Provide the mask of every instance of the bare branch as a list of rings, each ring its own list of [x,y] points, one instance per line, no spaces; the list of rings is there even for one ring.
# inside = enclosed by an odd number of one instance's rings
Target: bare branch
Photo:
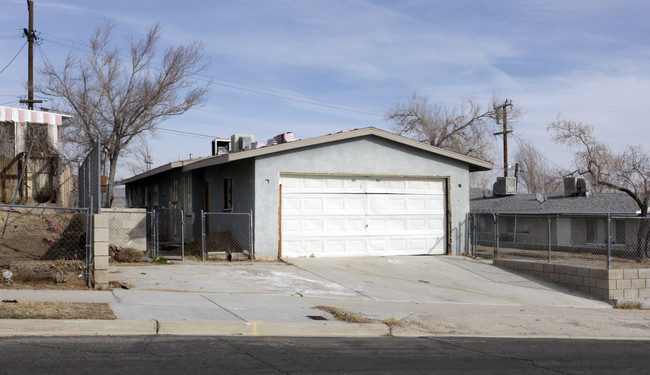
[[[74,116],[68,123],[61,138],[77,146],[67,148],[75,152],[84,152],[94,146],[98,136],[102,141],[108,158],[109,182],[112,190],[117,164],[121,154],[136,137],[155,132],[156,126],[167,118],[180,115],[204,102],[208,85],[197,85],[197,77],[206,67],[201,45],[197,41],[166,49],[158,68],[153,66],[161,31],[160,24],[153,25],[143,40],[127,39],[129,59],[125,61],[120,58],[121,51],[114,45],[112,37],[114,25],[109,22],[97,28],[88,40],[92,53],[82,58],[69,54],[63,66],[58,69],[47,65],[41,70],[46,82],[38,90],[43,94],[59,98],[57,110],[70,113]]]

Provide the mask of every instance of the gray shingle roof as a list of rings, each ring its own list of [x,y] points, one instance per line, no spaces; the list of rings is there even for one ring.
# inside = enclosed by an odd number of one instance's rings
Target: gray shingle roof
[[[523,194],[501,197],[473,197],[470,201],[470,212],[481,212],[529,214],[608,214],[635,215],[639,210],[634,200],[626,194],[620,193],[604,193],[585,196],[548,195],[543,203],[539,203],[535,194]]]

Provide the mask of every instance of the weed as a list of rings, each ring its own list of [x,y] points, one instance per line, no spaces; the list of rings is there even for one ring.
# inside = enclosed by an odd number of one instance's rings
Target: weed
[[[158,257],[153,260],[153,263],[158,264],[171,264],[172,262],[168,259],[165,257]]]
[[[333,316],[336,320],[345,322],[350,323],[370,323],[374,321],[373,319],[367,318],[357,313],[350,312],[344,309],[330,306],[319,305],[313,308],[324,311],[328,313]]]
[[[384,319],[382,322],[390,328],[397,327],[403,327],[403,323],[399,320],[393,317],[391,317]]]
[[[644,309],[643,305],[641,302],[631,301],[617,301],[614,307],[618,309],[640,310]]]

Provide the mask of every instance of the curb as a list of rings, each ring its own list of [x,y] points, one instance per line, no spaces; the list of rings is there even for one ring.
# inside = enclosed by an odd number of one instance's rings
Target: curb
[[[338,337],[378,337],[390,335],[390,330],[385,324],[319,323],[285,323],[251,322],[188,321],[127,320],[24,320],[2,319],[0,323],[0,336],[84,336],[95,335],[118,336],[147,335],[225,336],[279,336]]]
[[[0,322],[0,336],[68,336],[77,335],[81,336],[92,335],[150,335],[156,333],[156,321],[150,320],[55,320],[23,319],[2,319]]]

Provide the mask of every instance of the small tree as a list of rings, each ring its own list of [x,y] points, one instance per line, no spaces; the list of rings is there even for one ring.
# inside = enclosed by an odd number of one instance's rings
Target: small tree
[[[62,138],[77,145],[76,152],[83,153],[95,146],[96,138],[100,137],[106,158],[103,162],[108,163],[110,188],[109,196],[112,201],[115,176],[120,155],[137,137],[154,132],[159,123],[170,117],[180,115],[204,101],[208,86],[198,86],[194,78],[207,67],[203,62],[202,45],[196,42],[168,48],[162,58],[160,66],[154,65],[157,43],[160,37],[160,27],[157,23],[149,29],[145,38],[141,40],[128,39],[128,57],[122,59],[120,49],[113,46],[112,36],[113,24],[107,23],[97,28],[89,40],[91,53],[81,59],[70,53],[62,67],[58,68],[46,64],[42,70],[45,81],[38,89],[41,93],[61,99],[56,104],[59,111],[71,113],[73,117],[68,121]]]
[[[560,191],[560,183],[562,182],[560,178],[560,173],[553,172],[547,161],[540,152],[536,149],[534,145],[523,140],[518,142],[518,149],[515,156],[515,160],[519,166],[519,171],[518,178],[523,184],[526,190],[531,193],[555,193]]]
[[[492,146],[488,136],[492,134],[491,130],[495,120],[501,114],[493,107],[485,110],[473,100],[466,99],[452,108],[439,104],[433,105],[429,103],[429,98],[414,93],[406,103],[397,103],[385,116],[386,120],[393,122],[393,129],[399,134],[446,149],[466,155],[488,160]],[[508,114],[509,119],[517,117],[517,111],[512,114]],[[495,99],[493,104],[498,103]]]
[[[577,149],[574,158],[577,173],[586,176],[592,185],[626,193],[635,201],[640,210],[640,216],[647,218],[650,194],[650,153],[642,146],[628,146],[619,154],[613,153],[608,145],[597,141],[593,134],[593,128],[587,124],[568,121],[559,114],[557,120],[549,125],[549,130],[555,131],[554,141]],[[650,226],[647,220],[642,220],[638,233],[637,256],[637,261],[646,261],[650,255]]]

